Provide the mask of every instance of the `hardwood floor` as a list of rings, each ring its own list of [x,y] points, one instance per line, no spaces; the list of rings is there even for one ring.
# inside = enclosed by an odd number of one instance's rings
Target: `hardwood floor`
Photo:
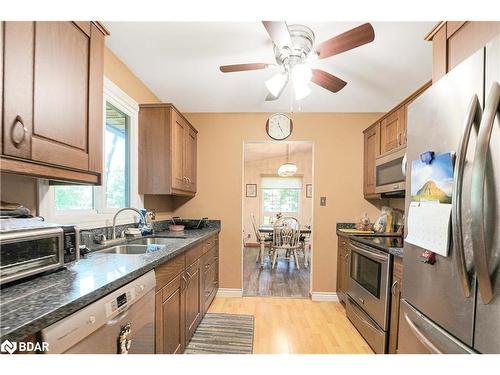
[[[263,268],[255,261],[259,250],[258,247],[245,247],[243,255],[243,296],[272,296],[302,298],[308,298],[310,287],[310,268],[303,267],[304,262],[303,255],[299,255],[299,262],[301,268],[297,269],[294,262],[289,262],[287,259],[279,258],[275,269],[271,269],[269,257],[265,256],[265,263]]]
[[[252,297],[230,298],[216,297],[207,312],[216,313],[245,314],[255,315],[255,325],[253,354],[362,354],[373,353],[368,345],[345,316],[344,308],[337,302],[314,302],[308,299],[293,299],[262,297]]]

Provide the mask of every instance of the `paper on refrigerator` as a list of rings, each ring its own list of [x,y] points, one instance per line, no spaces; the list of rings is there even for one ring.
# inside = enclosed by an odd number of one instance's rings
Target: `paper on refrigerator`
[[[449,229],[452,205],[451,200],[453,181],[453,156],[450,152],[434,156],[432,161],[427,163],[420,160],[413,160],[411,171],[411,201],[408,214],[406,241],[415,245],[443,256],[448,256]]]
[[[427,202],[411,202],[410,204],[407,224],[408,226],[406,241],[422,248],[443,256],[447,256],[448,252],[449,230],[451,211],[451,204],[442,204],[436,201],[429,201]]]

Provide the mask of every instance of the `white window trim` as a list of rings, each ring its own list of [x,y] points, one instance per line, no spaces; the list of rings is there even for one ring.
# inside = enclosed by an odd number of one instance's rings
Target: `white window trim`
[[[130,192],[129,203],[131,207],[143,207],[144,197],[138,193],[138,115],[139,107],[138,103],[129,96],[108,78],[104,76],[103,115],[103,124],[105,124],[106,111],[105,110],[106,102],[108,102],[124,113],[130,118],[129,139],[129,167],[130,179],[129,184]],[[39,212],[47,221],[62,224],[76,224],[81,228],[85,229],[112,225],[112,218],[119,209],[108,209],[103,207],[104,202],[95,201],[100,210],[81,210],[55,211],[54,189],[49,186],[48,180],[38,180],[38,190]],[[134,223],[136,219],[136,215],[125,212],[116,219],[118,224]],[[103,132],[102,136],[104,140],[105,126],[103,126]],[[105,177],[103,175],[103,187]],[[102,186],[97,188],[101,190]]]

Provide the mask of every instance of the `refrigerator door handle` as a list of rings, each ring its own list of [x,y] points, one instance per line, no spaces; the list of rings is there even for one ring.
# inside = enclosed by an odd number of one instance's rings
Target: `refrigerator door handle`
[[[484,220],[484,188],[486,175],[485,171],[488,154],[489,145],[495,119],[499,109],[500,99],[500,85],[495,81],[492,86],[486,102],[479,131],[472,170],[471,201],[471,219],[472,247],[475,265],[478,278],[479,291],[484,304],[489,304],[493,298],[493,288],[490,276],[486,246]]]
[[[405,311],[404,316],[404,317],[409,327],[416,337],[431,353],[436,354],[442,354],[442,352],[427,338],[415,324],[409,317],[407,313]]]
[[[462,223],[462,200],[461,202],[463,182],[465,161],[471,133],[474,125],[479,126],[481,119],[481,109],[478,97],[476,93],[471,100],[468,108],[464,132],[459,144],[458,151],[456,158],[454,174],[454,183],[452,197],[452,233],[455,252],[456,264],[461,286],[465,297],[469,299],[471,292],[471,287],[466,265],[463,242]]]

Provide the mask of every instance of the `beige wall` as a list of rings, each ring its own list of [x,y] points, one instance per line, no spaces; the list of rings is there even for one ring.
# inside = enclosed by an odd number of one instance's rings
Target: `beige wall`
[[[258,225],[262,223],[262,199],[261,180],[263,176],[277,175],[277,171],[280,165],[286,162],[286,155],[250,161],[245,161],[244,166],[244,187],[247,184],[257,184],[258,190],[257,197],[247,197],[243,193],[243,228],[246,240],[248,242],[257,243],[251,220],[251,214],[255,215],[256,222]],[[302,178],[302,189],[299,194],[299,214],[298,219],[301,225],[312,225],[312,198],[305,198],[305,186],[312,183],[312,151],[304,152],[290,153],[289,160],[297,165],[297,176]],[[260,144],[259,147],[266,147],[266,144]]]
[[[2,173],[0,176],[0,192],[1,200],[6,202],[19,203],[30,210],[33,214],[37,213],[38,204],[37,200],[36,179],[26,176]]]
[[[355,222],[365,210],[374,221],[379,212],[375,206],[363,199],[362,188],[363,164],[363,142],[362,131],[380,117],[381,113],[301,113],[293,115],[294,127],[290,140],[314,141],[314,196],[313,219],[314,223],[313,246],[312,290],[318,292],[330,292],[336,290],[336,263],[337,241],[335,230],[335,222]],[[269,113],[190,113],[185,115],[198,130],[198,172],[197,176],[198,190],[197,195],[189,200],[174,200],[174,210],[176,215],[198,217],[203,215],[222,220],[222,229],[220,237],[220,287],[225,288],[241,288],[241,269],[242,197],[244,193],[242,176],[243,166],[243,142],[254,140],[270,140],[265,133],[265,123]],[[327,206],[319,207],[319,196],[327,196]]]
[[[104,75],[112,81],[137,102],[140,104],[161,102],[158,98],[131,70],[109,49],[105,46],[104,57]]]

